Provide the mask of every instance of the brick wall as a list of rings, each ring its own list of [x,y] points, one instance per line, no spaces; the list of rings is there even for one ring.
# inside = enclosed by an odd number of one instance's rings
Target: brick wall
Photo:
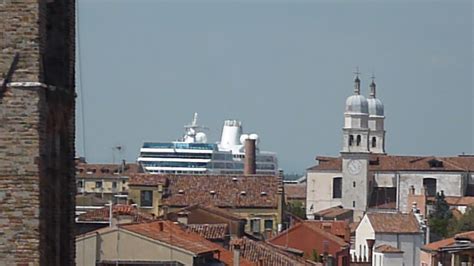
[[[74,114],[75,104],[74,81],[74,16],[75,8],[73,0],[0,0],[0,84],[9,68],[15,53],[19,53],[19,60],[6,91],[0,91],[0,265],[72,265],[74,261],[74,199],[75,191],[74,168]]]

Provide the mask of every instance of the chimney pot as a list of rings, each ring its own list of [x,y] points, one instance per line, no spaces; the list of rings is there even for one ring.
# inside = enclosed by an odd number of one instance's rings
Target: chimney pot
[[[244,170],[244,174],[247,175],[252,175],[256,174],[256,139],[247,138],[245,141],[245,149]]]

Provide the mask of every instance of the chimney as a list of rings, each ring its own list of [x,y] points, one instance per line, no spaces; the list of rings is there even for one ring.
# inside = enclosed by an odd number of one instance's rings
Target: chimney
[[[256,139],[250,137],[245,140],[245,152],[244,171],[244,175],[252,175],[256,174]]]
[[[370,262],[372,261],[373,252],[373,248],[375,243],[375,240],[373,239],[366,239],[368,250],[368,256],[367,261]]]
[[[182,211],[177,214],[177,221],[181,224],[187,225],[188,223],[188,217],[189,213],[186,211]]]
[[[240,245],[238,244],[234,244],[233,249],[233,265],[236,266],[240,266]]]

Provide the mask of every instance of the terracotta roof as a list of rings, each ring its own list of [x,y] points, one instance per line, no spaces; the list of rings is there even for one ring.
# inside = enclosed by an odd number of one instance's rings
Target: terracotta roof
[[[211,205],[228,208],[237,207],[260,208],[277,208],[279,189],[282,185],[281,178],[277,176],[240,176],[218,175],[196,175],[192,176],[182,175],[169,175],[168,195],[163,200],[163,204],[172,207],[183,207],[198,203],[206,205]]]
[[[285,196],[286,198],[291,199],[306,199],[306,184],[284,184]]]
[[[349,229],[350,227],[351,234],[355,233],[356,230],[360,222],[353,222],[349,224]]]
[[[187,228],[188,231],[196,233],[205,238],[209,240],[212,240],[225,239],[227,234],[228,229],[228,225],[226,224],[189,224],[188,223]]]
[[[84,179],[91,178],[117,178],[120,176],[127,176],[131,174],[138,173],[140,172],[140,166],[135,163],[131,163],[123,165],[119,164],[92,164],[82,163],[78,162],[80,163],[76,163],[76,178]]]
[[[394,213],[370,212],[366,214],[375,233],[383,233],[406,234],[416,234],[420,233],[420,228],[417,220],[415,216],[411,213],[410,214]]]
[[[325,240],[330,241],[336,244],[342,248],[349,245],[344,239],[346,233],[341,231],[345,229],[338,228],[342,224],[338,222],[333,229],[332,224],[330,230],[324,230],[324,225],[329,224],[325,222],[304,221],[304,222],[295,224],[294,226],[282,232],[276,236],[268,240],[269,244],[270,243],[276,244],[277,240],[285,237],[286,239],[287,235],[304,227],[309,229],[316,234],[309,234],[305,236],[309,238]],[[305,239],[297,239],[296,241],[299,243],[306,243],[309,241],[305,241]],[[291,242],[295,239],[291,238],[291,241],[289,241],[288,246],[291,247],[296,246]],[[332,231],[339,233],[339,235],[333,234]],[[347,227],[348,225],[346,222],[345,224]],[[312,249],[309,247],[305,249]]]
[[[439,248],[454,244],[455,242],[455,240],[453,236],[452,238],[442,239],[442,240],[430,243],[422,247],[421,249],[427,251],[437,251]]]
[[[313,213],[317,216],[318,216],[331,219],[336,218],[340,216],[345,214],[352,213],[353,211],[349,209],[345,209],[341,207],[343,206],[334,206],[336,207],[331,207],[323,210],[317,211],[319,212]]]
[[[240,253],[242,257],[254,263],[263,262],[263,265],[282,266],[311,265],[315,265],[311,263],[300,257],[298,257],[283,251],[279,248],[264,242],[252,240],[246,237],[238,239],[231,240],[231,251],[237,243],[240,247]]]
[[[445,199],[448,204],[448,205],[455,206],[469,206],[474,205],[474,197],[470,196],[465,196],[461,197],[455,196],[445,196]],[[427,200],[430,201],[434,202],[436,199],[435,197],[428,197]]]
[[[457,239],[468,239],[473,242],[474,242],[474,231],[467,231],[469,232],[465,232],[456,234],[454,238]]]
[[[155,218],[150,214],[141,212],[136,208],[130,205],[113,205],[112,212],[114,217],[123,215],[128,216],[132,216],[134,222],[152,221]],[[102,222],[109,221],[109,214],[110,210],[107,206],[100,209],[92,210],[82,214],[78,216],[78,221],[83,222]]]
[[[218,251],[218,249],[205,239],[197,234],[185,231],[178,225],[170,221],[155,221],[155,222],[135,224],[119,225],[119,227],[124,229],[147,237],[162,242],[187,250],[195,254],[200,254]],[[162,231],[160,228],[160,223],[162,226]]]
[[[405,253],[399,249],[394,247],[390,245],[382,244],[384,245],[380,245],[376,247],[375,246],[374,252],[383,253]]]
[[[469,232],[465,232],[457,234],[454,237],[443,239],[439,241],[433,242],[426,245],[421,248],[422,250],[430,252],[435,252],[442,248],[455,244],[457,238],[458,239],[468,239],[473,242],[474,242],[474,231],[467,231]]]
[[[474,156],[443,157],[429,156],[409,156],[387,155],[378,155],[372,154],[370,157],[369,171],[451,171],[455,172],[462,171],[474,171]],[[342,161],[341,157],[315,157],[319,164],[309,168],[310,171],[324,171],[328,170],[335,171],[342,171]]]
[[[128,183],[129,186],[156,186],[162,184],[162,185],[166,185],[168,184],[168,180],[167,176],[163,175],[151,174],[132,174],[134,175],[130,175]]]
[[[333,235],[338,237],[342,239],[346,242],[350,241],[350,230],[349,223],[346,221],[324,221],[309,220],[302,222],[306,225],[311,227],[312,228],[317,228],[323,230],[332,234]]]
[[[215,206],[209,205],[198,204],[194,204],[177,210],[171,213],[178,213],[184,211],[191,211],[197,209],[201,209],[213,214],[215,214],[224,218],[233,220],[235,221],[246,220],[246,218],[237,214],[226,209],[220,208]]]

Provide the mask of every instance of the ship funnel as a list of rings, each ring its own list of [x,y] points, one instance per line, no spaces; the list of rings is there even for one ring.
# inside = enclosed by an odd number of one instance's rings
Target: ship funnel
[[[241,122],[237,120],[225,120],[224,125],[222,131],[221,140],[220,144],[224,147],[230,147],[235,146],[240,144],[240,139],[239,139],[242,133],[242,129]]]

